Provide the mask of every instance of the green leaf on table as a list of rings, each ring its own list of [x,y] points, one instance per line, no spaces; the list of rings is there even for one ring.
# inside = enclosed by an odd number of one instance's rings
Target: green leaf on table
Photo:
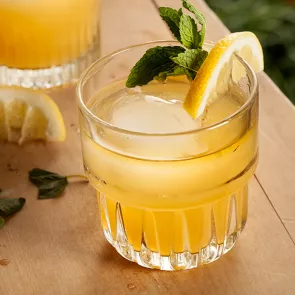
[[[194,48],[198,48],[200,44],[200,37],[197,28],[197,26],[193,18],[187,15],[182,14],[179,25],[180,31],[181,42],[186,48],[190,49]]]
[[[1,198],[0,201],[0,217],[5,218],[21,210],[26,201],[24,198]]]
[[[149,48],[143,56],[135,65],[132,69],[130,73],[126,82],[126,87],[132,87],[145,85],[156,77],[162,72],[169,71],[174,67],[174,62],[170,59],[176,56],[180,53],[185,51],[184,47],[176,46],[168,46],[162,47],[158,46],[150,49]]]
[[[182,14],[182,10],[181,9],[177,10],[172,8],[166,7],[160,7],[159,9],[160,15],[164,21],[165,21],[168,26],[170,30],[179,42],[181,42],[181,39],[179,29],[180,18]]]
[[[192,49],[188,50],[184,51],[186,52],[181,53],[176,57],[172,58],[173,61],[180,66],[192,71],[197,72],[203,63],[206,58],[208,54],[208,52],[204,50],[200,49]]]
[[[194,14],[197,20],[202,27],[199,32],[200,40],[199,48],[200,46],[201,48],[204,41],[206,30],[206,23],[205,18],[202,13],[201,13],[191,4],[186,0],[182,0],[183,7],[189,11]]]
[[[4,217],[3,219],[0,215],[0,229],[4,226],[5,222]]]
[[[32,183],[38,187],[39,191],[38,198],[41,199],[48,199],[58,197],[64,190],[68,183],[67,178],[67,177],[51,172],[41,169],[37,168],[33,168],[29,173],[29,179]]]

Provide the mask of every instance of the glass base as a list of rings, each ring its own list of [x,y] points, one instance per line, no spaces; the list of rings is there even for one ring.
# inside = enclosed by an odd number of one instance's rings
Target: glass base
[[[50,88],[57,87],[62,85],[76,82],[83,71],[94,61],[99,57],[99,50],[95,45],[95,49],[91,49],[84,55],[74,60],[67,64],[52,67],[44,69],[19,69],[11,68],[4,66],[0,66],[0,84],[4,85],[15,86],[19,86],[29,88]]]
[[[147,268],[152,268],[169,271],[190,269],[213,262],[226,253],[232,248],[243,229],[246,223],[248,203],[248,191],[247,186],[239,188],[235,193],[213,202],[194,208],[166,211],[133,208],[114,201],[102,194],[98,193],[98,199],[100,206],[101,220],[105,236],[109,243],[125,258]]]
[[[202,249],[197,253],[184,252],[180,253],[176,253],[172,252],[169,256],[163,256],[159,253],[151,251],[143,245],[141,251],[136,251],[131,244],[113,240],[106,229],[104,232],[105,236],[108,241],[116,250],[119,254],[128,260],[147,268],[157,269],[169,271],[184,270],[192,269],[205,264],[208,264],[218,259],[232,249],[236,241],[242,230],[239,231],[227,237],[223,244],[216,243],[216,240],[212,239],[208,246]]]

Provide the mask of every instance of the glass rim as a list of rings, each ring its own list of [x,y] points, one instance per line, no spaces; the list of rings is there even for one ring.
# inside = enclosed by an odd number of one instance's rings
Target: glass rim
[[[161,133],[150,133],[134,131],[118,127],[110,123],[105,121],[94,114],[86,105],[83,100],[83,95],[82,93],[84,84],[92,77],[91,73],[93,72],[98,65],[102,64],[106,61],[111,59],[118,55],[134,48],[161,43],[165,44],[170,43],[180,44],[177,40],[155,40],[136,44],[121,48],[106,55],[101,57],[90,65],[81,75],[77,83],[76,91],[78,106],[85,116],[90,117],[90,119],[114,131],[129,135],[137,136],[156,137],[168,137],[173,136],[188,135],[196,133],[203,132],[207,130],[212,130],[222,126],[226,124],[237,117],[245,112],[251,107],[254,102],[257,93],[258,87],[258,82],[257,77],[254,71],[250,66],[243,58],[236,54],[235,55],[242,64],[246,71],[247,75],[250,75],[252,79],[251,80],[253,83],[253,87],[251,91],[248,96],[248,99],[244,103],[239,109],[228,116],[210,125],[189,130],[181,132]],[[214,45],[214,42],[205,40],[204,44],[210,46]]]

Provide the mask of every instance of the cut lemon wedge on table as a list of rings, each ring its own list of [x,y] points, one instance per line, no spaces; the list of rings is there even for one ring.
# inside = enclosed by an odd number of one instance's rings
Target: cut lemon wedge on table
[[[39,139],[49,141],[64,141],[66,132],[63,118],[55,102],[47,95],[40,91],[36,91],[19,87],[0,87],[0,141],[16,142],[20,144],[25,143],[23,142]]]
[[[235,53],[241,57],[252,67],[255,72],[263,71],[264,65],[262,48],[260,43],[255,34],[248,32],[241,32],[230,34],[218,41],[211,50],[198,72],[193,82],[192,82],[184,103],[184,107],[193,118],[199,117],[204,111],[206,106],[209,102],[210,95],[218,88],[219,92],[221,87],[219,81],[223,81],[223,76],[228,74],[231,66],[231,61],[234,54]],[[235,68],[236,75],[239,75],[239,69]],[[240,69],[240,73],[244,69]]]

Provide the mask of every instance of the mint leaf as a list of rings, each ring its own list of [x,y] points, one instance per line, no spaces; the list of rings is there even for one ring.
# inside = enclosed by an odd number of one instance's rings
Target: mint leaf
[[[156,80],[161,81],[165,81],[168,76],[173,76],[174,74],[175,64],[173,63],[172,62],[171,67],[160,73],[159,74],[159,75],[153,78]]]
[[[17,212],[22,208],[26,201],[24,198],[1,198],[0,201],[0,217],[5,218]]]
[[[190,81],[193,81],[196,75],[196,72],[195,71],[184,68],[182,68],[183,70],[182,69],[183,74],[185,74]]]
[[[194,14],[199,23],[202,27],[200,31],[199,30],[200,40],[199,47],[202,47],[202,45],[204,41],[206,30],[206,22],[204,17],[193,5],[188,2],[188,0],[182,0],[183,4],[182,2],[183,7],[189,11]]]
[[[200,47],[199,46],[200,38],[198,34],[197,26],[194,20],[194,19],[187,15],[182,15],[180,21],[179,27],[180,31],[181,41],[182,44],[189,49],[196,48]]]
[[[200,49],[192,49],[188,50],[184,51],[186,52],[181,53],[176,57],[172,58],[173,61],[180,66],[192,71],[197,72],[203,63],[206,58],[208,54],[208,52],[204,50]]]
[[[164,21],[165,21],[168,26],[170,30],[179,42],[181,42],[181,39],[179,29],[180,18],[182,14],[182,10],[181,9],[177,11],[177,10],[167,7],[160,7],[159,9],[160,15]]]
[[[163,72],[158,75],[155,79],[160,81],[164,81],[168,78],[166,77],[172,76],[185,75],[190,79],[188,80],[193,80],[196,74],[195,72],[174,64],[173,68],[172,68],[169,70]]]
[[[146,84],[152,80],[162,72],[169,70],[170,71],[173,67],[174,62],[170,59],[176,56],[180,53],[185,51],[184,47],[176,46],[170,46],[162,47],[158,46],[150,49],[149,48],[143,56],[136,64],[132,69],[130,73],[126,82],[126,87],[131,88],[137,86],[141,86]]]
[[[0,218],[0,229],[4,226],[5,222],[5,221],[1,216]]]
[[[169,75],[169,76],[186,75],[188,79],[192,81],[195,78],[196,72],[185,68],[181,66],[176,65],[174,69],[174,70],[173,74]]]
[[[58,197],[64,190],[68,183],[67,178],[67,177],[51,172],[37,168],[33,168],[29,173],[29,179],[32,183],[38,187],[39,191],[38,195],[38,199],[46,199]]]

